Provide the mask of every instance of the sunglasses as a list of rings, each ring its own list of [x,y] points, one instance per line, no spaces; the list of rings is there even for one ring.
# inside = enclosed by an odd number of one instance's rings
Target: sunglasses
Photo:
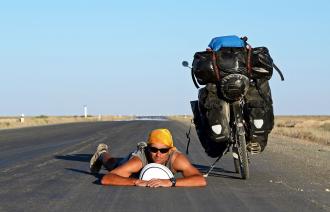
[[[163,148],[159,149],[155,147],[150,146],[149,145],[148,150],[153,153],[157,153],[159,150],[159,152],[165,154],[163,153],[167,153],[170,149],[171,148]]]

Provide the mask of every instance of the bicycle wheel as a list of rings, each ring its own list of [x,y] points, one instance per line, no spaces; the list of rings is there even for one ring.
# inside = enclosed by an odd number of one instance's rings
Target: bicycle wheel
[[[233,147],[232,150],[234,163],[235,171],[236,173],[240,173],[240,165],[239,160],[238,151],[237,147]]]
[[[248,154],[246,146],[246,142],[244,133],[240,133],[240,134],[238,137],[238,148],[239,164],[240,172],[242,179],[248,179],[249,177],[249,165]]]

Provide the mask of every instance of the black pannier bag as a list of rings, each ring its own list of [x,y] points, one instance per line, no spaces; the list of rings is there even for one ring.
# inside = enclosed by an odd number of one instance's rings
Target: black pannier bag
[[[229,103],[218,97],[218,90],[216,85],[209,83],[205,87],[200,89],[198,97],[199,101],[199,109],[201,116],[202,123],[205,125],[208,130],[207,134],[210,139],[216,142],[226,142],[229,140],[230,132],[229,122],[230,117],[229,116],[230,112]]]
[[[270,55],[268,49],[265,47],[255,47],[257,48],[253,48],[252,53],[251,61],[252,65],[251,74],[251,78],[256,79],[267,79],[267,80],[271,79],[273,72],[273,60]]]
[[[195,53],[193,62],[192,66],[192,70],[194,75],[197,79],[198,83],[201,85],[205,85],[208,83],[215,83],[218,81],[217,79],[214,61],[213,60],[213,52],[211,51],[205,51],[203,52],[197,52]]]
[[[248,123],[247,137],[247,141],[253,141],[259,142],[262,152],[267,144],[268,135],[274,127],[274,118],[272,102],[271,92],[268,81],[269,80],[261,79],[251,81],[249,88],[245,97],[244,114],[247,125]]]
[[[245,76],[248,76],[247,66],[246,62],[247,52],[245,48],[229,47],[224,47],[219,50],[215,52],[211,51],[195,52],[194,59],[192,65],[192,70],[194,75],[197,79],[197,82],[201,85],[205,85],[208,83],[217,83],[221,79],[231,74],[241,74]]]
[[[199,108],[199,104],[197,100],[195,101],[191,101],[191,106],[193,113],[193,120],[198,137],[201,144],[208,156],[213,157],[213,158],[217,157],[223,153],[227,147],[226,143],[221,142],[221,143],[216,142],[210,138],[209,138],[207,130],[207,127],[203,123],[201,115]]]

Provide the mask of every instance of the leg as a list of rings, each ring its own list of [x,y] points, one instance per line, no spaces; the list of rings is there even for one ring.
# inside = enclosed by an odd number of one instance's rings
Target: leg
[[[96,151],[92,157],[90,161],[90,170],[92,174],[95,174],[99,172],[103,164],[108,170],[114,168],[116,161],[114,158],[111,158],[109,153],[108,152],[108,146],[105,144],[99,144]]]
[[[117,166],[118,162],[118,159],[116,158],[112,158],[108,152],[105,152],[100,155],[100,160],[102,161],[102,165],[106,167],[105,168],[109,171],[113,169]]]

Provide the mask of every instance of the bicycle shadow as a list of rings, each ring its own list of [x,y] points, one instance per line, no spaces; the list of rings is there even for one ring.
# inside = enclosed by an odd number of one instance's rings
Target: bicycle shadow
[[[227,170],[219,167],[214,167],[210,173],[209,172],[208,176],[217,177],[219,177],[235,179],[242,179],[239,177],[234,175],[238,175],[237,174],[236,172]],[[210,166],[201,165],[197,164],[191,164],[194,166],[203,174],[206,174],[208,171],[210,167]]]

